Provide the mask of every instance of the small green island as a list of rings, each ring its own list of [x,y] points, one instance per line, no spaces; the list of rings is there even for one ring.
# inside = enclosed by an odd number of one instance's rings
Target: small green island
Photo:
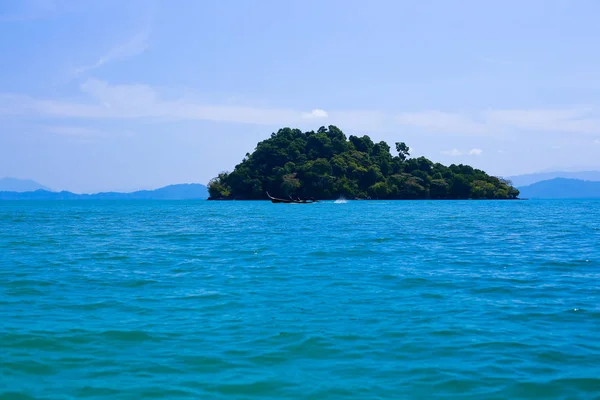
[[[461,199],[518,199],[519,192],[510,182],[487,174],[481,170],[463,164],[446,166],[431,161],[425,157],[411,158],[409,146],[402,142],[395,143],[396,156],[391,154],[389,145],[385,142],[374,143],[369,136],[347,136],[336,126],[320,127],[317,131],[302,132],[298,129],[284,128],[272,134],[270,138],[258,143],[254,152],[248,155],[230,172],[222,172],[208,183],[209,200],[267,200],[267,192],[277,197],[312,198],[323,200],[331,200],[343,197],[349,199],[391,199],[395,200],[440,199],[456,200]]]

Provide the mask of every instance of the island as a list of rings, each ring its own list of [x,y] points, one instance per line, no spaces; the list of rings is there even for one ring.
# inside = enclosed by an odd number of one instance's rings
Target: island
[[[322,200],[331,200],[343,197],[347,199],[391,199],[395,200],[440,199],[517,199],[520,193],[509,181],[489,175],[483,171],[467,165],[454,165],[446,166],[431,161],[425,157],[411,158],[409,146],[402,142],[395,143],[396,156],[391,154],[389,145],[385,142],[374,143],[369,136],[347,136],[338,128],[333,125],[304,133],[300,129],[283,128],[258,144],[252,154],[247,153],[243,160],[230,172],[222,172],[208,183],[209,200],[267,200],[267,193],[281,198],[312,198]]]

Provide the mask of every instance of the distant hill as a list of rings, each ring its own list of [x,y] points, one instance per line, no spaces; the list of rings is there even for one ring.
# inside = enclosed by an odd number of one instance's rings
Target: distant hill
[[[45,190],[41,190],[26,192],[0,191],[0,200],[183,200],[208,199],[208,191],[206,186],[201,184],[179,184],[168,186],[154,190],[146,190],[129,193],[125,193],[109,192],[93,194],[77,194],[65,191],[59,192],[52,192]]]
[[[559,178],[555,178],[519,188],[521,198],[540,199],[600,199],[600,182],[588,181],[573,179]]]
[[[515,187],[527,186],[539,182],[559,178],[564,178],[588,181],[600,181],[600,171],[583,171],[579,172],[557,171],[546,172],[527,174],[508,177],[506,179],[510,180]]]
[[[0,191],[21,192],[27,192],[39,190],[51,191],[52,190],[32,180],[12,178],[8,177],[6,178],[0,178]]]

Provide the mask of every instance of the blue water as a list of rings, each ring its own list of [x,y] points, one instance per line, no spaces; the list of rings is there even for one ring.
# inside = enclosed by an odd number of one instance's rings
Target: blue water
[[[216,399],[600,399],[600,201],[367,202],[325,203],[310,205],[275,205],[265,202],[8,202],[0,203],[0,398],[97,399],[181,398]]]

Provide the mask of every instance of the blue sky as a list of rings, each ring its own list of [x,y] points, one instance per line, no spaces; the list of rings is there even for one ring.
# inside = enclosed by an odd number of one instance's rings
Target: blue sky
[[[172,183],[206,182],[220,171],[231,170],[254,145],[284,125],[309,130],[334,123],[348,134],[369,134],[374,140],[405,141],[414,153],[445,163],[468,163],[496,175],[510,175],[552,169],[600,169],[600,23],[600,2],[593,0],[466,1],[353,1],[270,0],[242,1],[148,0],[142,1],[0,0],[0,176],[31,178],[53,188],[83,192],[153,188]]]

